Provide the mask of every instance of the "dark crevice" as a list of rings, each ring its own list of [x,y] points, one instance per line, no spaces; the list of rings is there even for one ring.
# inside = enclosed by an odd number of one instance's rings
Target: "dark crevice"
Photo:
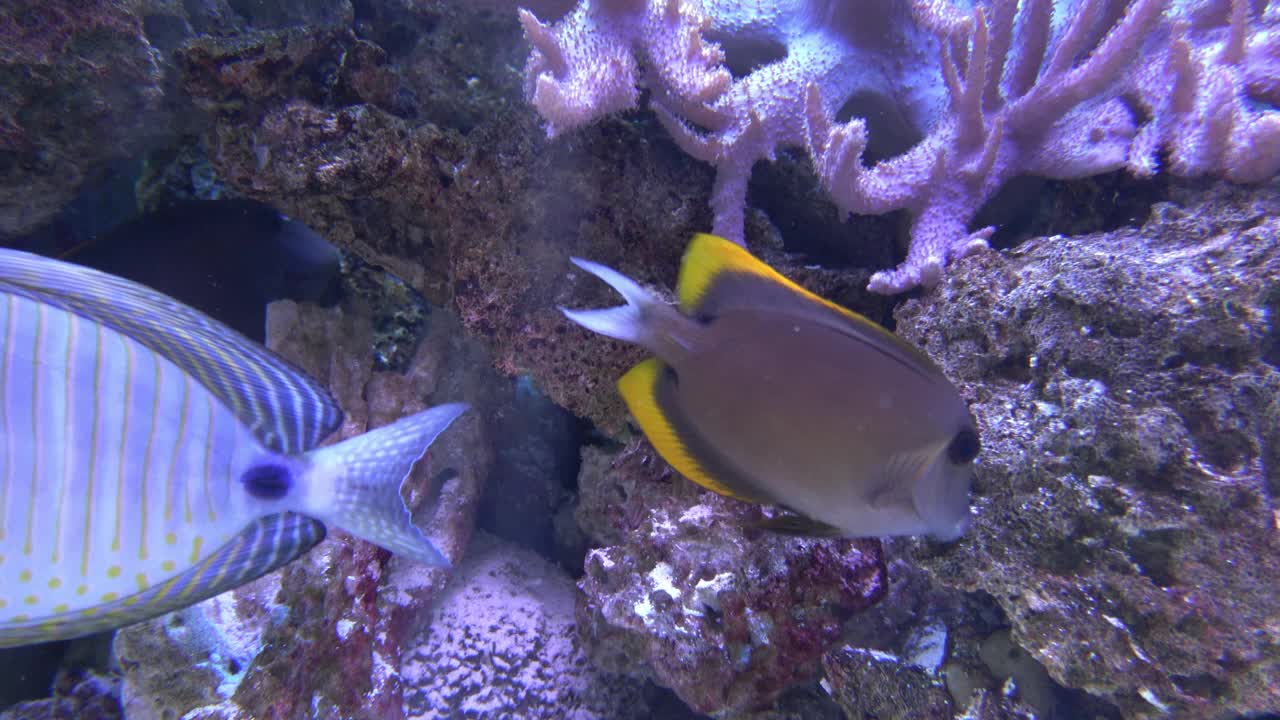
[[[1135,178],[1123,170],[1076,180],[1052,180],[1029,176],[1019,176],[1010,180],[979,210],[969,227],[974,228],[993,226],[997,228],[990,241],[993,248],[1008,249],[1032,237],[1056,235],[1079,235],[1139,226],[1146,221],[1153,204],[1169,199],[1171,181],[1163,174],[1150,179]]]
[[[720,44],[725,54],[725,65],[735,79],[745,77],[759,68],[785,59],[787,55],[787,47],[780,42],[762,38],[743,38],[739,36],[727,35],[712,30],[704,33],[704,39]]]

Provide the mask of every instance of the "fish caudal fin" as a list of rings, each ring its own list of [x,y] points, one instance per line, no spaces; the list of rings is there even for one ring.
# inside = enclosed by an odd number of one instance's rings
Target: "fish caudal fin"
[[[437,436],[468,408],[467,404],[456,403],[434,407],[334,445],[317,449],[310,454],[313,476],[326,488],[313,502],[312,513],[350,533],[400,555],[433,566],[449,566],[450,562],[439,550],[411,521],[411,514],[400,495],[401,486],[415,463],[420,459]]]
[[[574,322],[597,333],[621,340],[647,346],[653,344],[647,316],[657,307],[666,307],[649,292],[624,275],[604,265],[575,257],[570,260],[579,267],[607,283],[626,299],[626,305],[596,310],[571,310],[563,307],[559,308],[564,315]]]

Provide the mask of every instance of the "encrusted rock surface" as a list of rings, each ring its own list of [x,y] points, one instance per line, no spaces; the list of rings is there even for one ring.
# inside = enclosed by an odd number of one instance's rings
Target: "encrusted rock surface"
[[[1275,183],[1254,188],[1197,188],[1156,206],[1144,227],[1103,234],[1029,241],[1007,254],[984,253],[960,262],[937,291],[898,310],[899,331],[936,358],[968,398],[982,430],[984,448],[975,486],[974,526],[963,540],[948,546],[919,542],[914,557],[945,584],[988,591],[1008,613],[1015,641],[1043,664],[1055,680],[1111,700],[1129,717],[1228,717],[1251,711],[1280,711],[1280,519],[1276,504],[1280,481],[1280,190]]]
[[[696,711],[728,716],[769,704],[790,687],[815,680],[822,654],[839,638],[843,621],[879,600],[888,586],[878,540],[815,540],[781,536],[752,527],[768,510],[686,487],[674,493],[671,473],[644,441],[637,441],[615,456],[594,448],[584,449],[579,516],[600,546],[587,554],[577,629],[597,663],[607,669],[644,675],[673,690]]]
[[[595,669],[589,661],[574,630],[575,586],[562,569],[533,553],[480,533],[443,593],[436,599],[424,632],[410,641],[413,649],[405,654],[402,674],[405,685],[405,716],[413,720],[453,720],[507,717],[525,720],[596,720],[638,720],[651,717],[639,680]]]
[[[75,196],[83,184],[104,171],[108,163],[141,151],[167,131],[167,119],[161,107],[164,94],[162,58],[144,34],[143,21],[134,4],[112,0],[8,0],[0,5],[0,236],[24,233],[47,221]]]
[[[288,608],[276,602],[281,589],[281,573],[273,573],[230,593],[226,593],[145,624],[121,630],[116,635],[114,653],[124,675],[122,700],[129,717],[147,719],[183,716],[194,708],[214,708],[229,698],[243,680],[250,665],[262,650],[265,636],[274,627],[284,624],[288,617]]]
[[[118,678],[87,672],[63,672],[58,675],[52,687],[52,697],[36,701],[19,703],[0,711],[0,720],[120,720],[124,717],[120,701],[120,683]]]
[[[872,650],[846,647],[828,653],[823,660],[823,667],[836,698],[849,718],[876,718],[880,720],[950,720],[953,716],[952,702],[941,679],[920,666],[905,662],[893,655]]]

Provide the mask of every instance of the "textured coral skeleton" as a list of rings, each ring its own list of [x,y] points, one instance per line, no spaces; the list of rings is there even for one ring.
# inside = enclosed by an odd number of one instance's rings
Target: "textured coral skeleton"
[[[843,213],[876,214],[905,209],[912,218],[910,249],[904,264],[873,275],[868,289],[890,294],[938,283],[949,261],[986,246],[994,227],[969,228],[980,207],[1009,179],[1020,174],[1062,179],[1086,177],[1123,168],[1141,177],[1163,170],[1182,176],[1210,175],[1241,183],[1265,180],[1280,171],[1280,3],[1268,0],[981,0],[971,6],[950,0],[772,0],[582,0],[568,15],[550,25],[523,8],[519,14],[532,50],[526,69],[526,92],[553,138],[613,113],[636,107],[646,87],[651,108],[684,152],[716,166],[711,202],[715,232],[742,243],[748,179],[754,164],[789,146],[806,148],[823,186]],[[869,165],[867,115],[874,112],[892,115],[915,141],[907,150]]]

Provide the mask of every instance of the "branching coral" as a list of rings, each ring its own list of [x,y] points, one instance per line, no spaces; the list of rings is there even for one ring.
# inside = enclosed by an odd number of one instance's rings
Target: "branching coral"
[[[1280,4],[1245,0],[1202,0],[1189,4],[1166,29],[1157,53],[1148,54],[1133,73],[1129,84],[1150,119],[1135,138],[1127,167],[1140,177],[1156,172],[1160,148],[1168,150],[1170,171],[1181,176],[1215,175],[1237,182],[1259,182],[1280,171],[1280,95]]]
[[[1101,89],[1113,84],[1141,48],[1141,41],[1160,15],[1160,0],[1136,0],[1114,27],[1104,29],[1096,22],[1104,0],[1086,0],[1053,48],[1049,45],[1051,10],[1047,0],[1032,0],[1018,13],[1012,1],[977,10],[974,24],[943,39],[941,59],[951,107],[925,139],[906,154],[864,169],[861,158],[868,138],[861,118],[835,126],[818,98],[822,88],[811,83],[808,98],[808,148],[823,181],[842,210],[873,214],[906,207],[913,215],[912,242],[906,262],[896,270],[877,273],[870,281],[870,290],[890,293],[937,283],[948,260],[984,246],[994,227],[967,232],[966,225],[981,205],[1009,178],[1021,172],[1059,178],[1083,177],[1122,167],[1135,130],[1129,112],[1118,98],[1101,96]],[[1086,60],[1072,65],[1091,48]]]
[[[641,83],[651,91],[651,106],[682,149],[718,169],[711,200],[717,233],[742,241],[747,182],[753,165],[786,145],[806,147],[824,185],[842,211],[874,215],[904,208],[913,218],[909,256],[899,268],[874,274],[869,289],[890,294],[937,282],[949,260],[984,246],[994,228],[969,229],[973,216],[1000,186],[1016,173],[1075,179],[1125,167],[1139,176],[1157,172],[1161,152],[1168,153],[1167,170],[1181,176],[1212,175],[1235,181],[1260,181],[1280,171],[1280,13],[1264,0],[1190,0],[1167,7],[1165,0],[982,0],[962,7],[947,0],[777,0],[755,3],[732,0],[583,0],[568,16],[550,26],[523,9],[520,16],[533,49],[526,71],[528,93],[554,136],[637,104]],[[908,151],[867,167],[868,132],[860,101],[872,96],[921,140]],[[856,117],[837,123],[837,113],[850,106]]]

